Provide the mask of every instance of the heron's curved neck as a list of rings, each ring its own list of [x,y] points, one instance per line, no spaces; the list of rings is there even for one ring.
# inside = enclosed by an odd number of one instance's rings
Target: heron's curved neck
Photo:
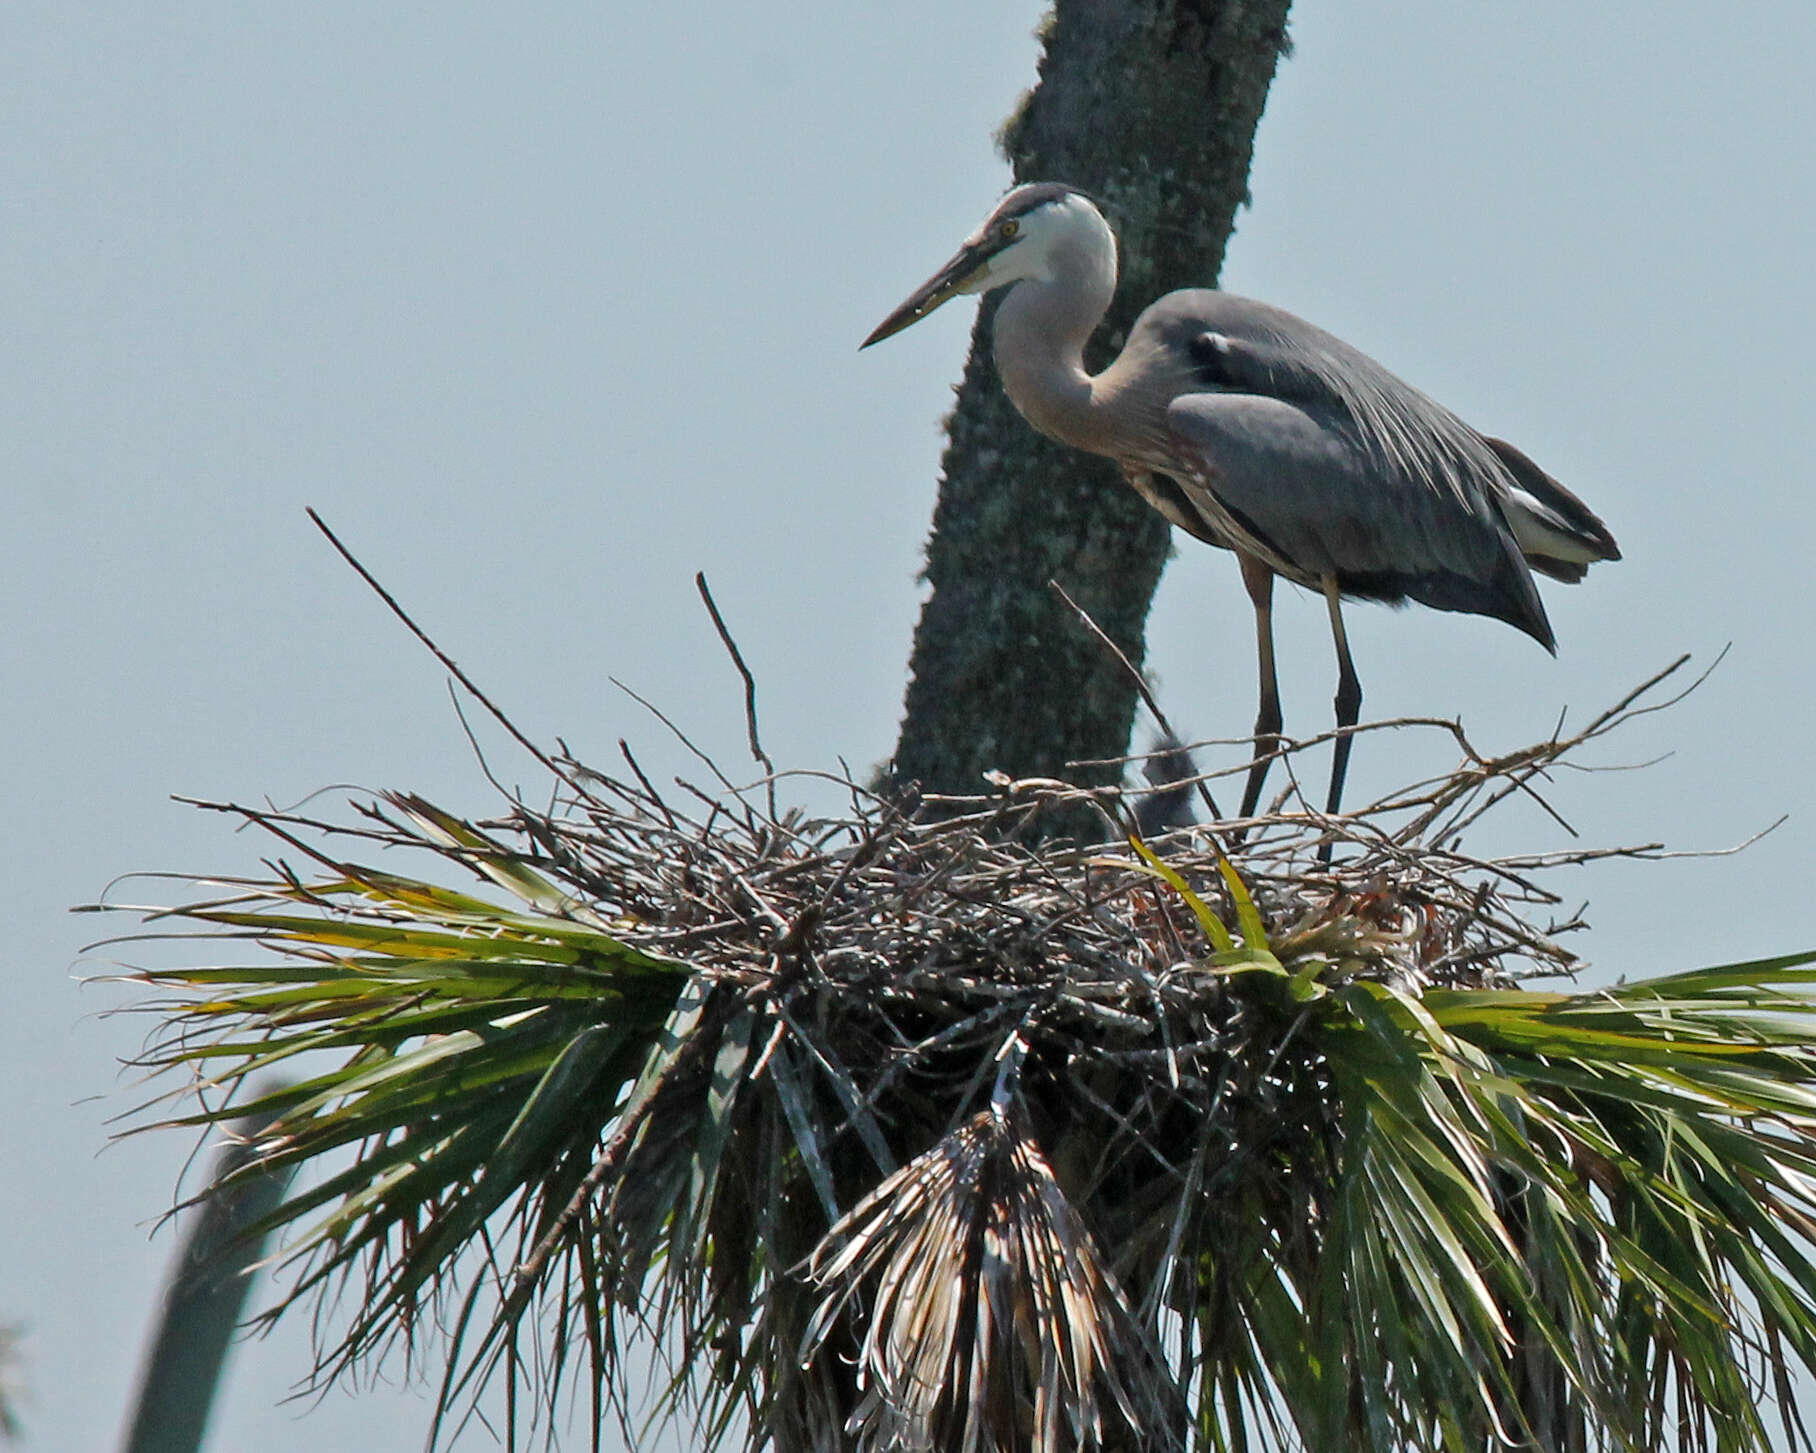
[[[1105,426],[1083,358],[1083,348],[1110,305],[1116,282],[1114,253],[1104,256],[1098,248],[1055,251],[1048,276],[1021,280],[1009,289],[994,319],[994,355],[1004,388],[1020,413],[1039,431],[1074,447],[1097,453],[1110,453]]]

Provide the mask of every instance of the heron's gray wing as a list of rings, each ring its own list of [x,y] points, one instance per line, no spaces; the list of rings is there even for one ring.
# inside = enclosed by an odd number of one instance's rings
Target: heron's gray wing
[[[1272,360],[1265,386],[1281,388],[1286,397],[1254,392],[1186,393],[1174,399],[1166,415],[1173,448],[1190,467],[1178,477],[1181,488],[1259,547],[1255,553],[1306,583],[1334,575],[1345,594],[1390,601],[1414,600],[1434,608],[1491,615],[1521,628],[1551,649],[1554,640],[1530,574],[1499,512],[1485,492],[1436,483],[1414,455],[1401,459],[1374,446],[1341,396],[1316,386],[1319,373],[1288,354]],[[1230,352],[1257,370],[1267,361],[1256,351],[1233,348]],[[1251,388],[1265,384],[1257,371],[1245,377]]]
[[[1478,513],[1487,499],[1500,500],[1512,482],[1510,468],[1482,436],[1461,419],[1348,343],[1279,308],[1214,290],[1195,289],[1173,292],[1150,306],[1137,321],[1132,338],[1143,365],[1151,369],[1158,359],[1171,377],[1182,379],[1171,394],[1228,393],[1254,395],[1297,404],[1339,423],[1372,467],[1418,481],[1434,493],[1450,495],[1464,513]]]
[[[1214,388],[1280,399],[1309,406],[1342,407],[1346,401],[1332,382],[1333,361],[1276,336],[1244,337],[1211,328],[1195,332],[1186,340],[1186,350],[1199,382]]]

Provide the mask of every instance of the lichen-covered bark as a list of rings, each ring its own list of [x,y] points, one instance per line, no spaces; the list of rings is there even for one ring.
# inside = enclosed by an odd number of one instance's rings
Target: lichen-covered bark
[[[917,629],[893,778],[935,792],[976,793],[986,770],[1095,783],[1115,780],[1114,768],[1069,768],[1069,762],[1114,757],[1127,749],[1137,692],[1126,674],[1047,586],[1056,579],[1138,665],[1144,657],[1144,620],[1168,550],[1168,526],[1122,483],[1113,465],[1041,438],[1019,417],[1000,388],[990,350],[991,301],[985,300],[949,432],[925,573],[932,589]],[[1254,134],[1286,36],[1287,0],[1059,0],[1046,26],[1039,79],[999,138],[1018,181],[1057,180],[1079,186],[1106,204],[1121,241],[1122,282],[1087,364],[1095,369],[1114,353],[1140,307],[1171,288],[1213,283],[1246,186]],[[1083,817],[1051,828],[1094,835]]]

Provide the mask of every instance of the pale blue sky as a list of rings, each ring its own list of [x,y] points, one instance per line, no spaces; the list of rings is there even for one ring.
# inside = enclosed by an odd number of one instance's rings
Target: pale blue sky
[[[414,788],[459,811],[493,806],[430,661],[306,525],[312,503],[529,732],[603,759],[627,735],[653,765],[677,767],[660,730],[606,680],[622,677],[733,764],[744,750],[739,688],[692,593],[704,568],[759,680],[767,746],[783,765],[866,767],[892,746],[945,407],[972,321],[963,303],[860,358],[855,344],[981,218],[1008,180],[989,138],[1033,76],[1039,4],[763,7],[89,4],[14,0],[0,11],[0,466],[8,498],[0,707],[15,945],[0,1053],[12,1106],[0,1203],[0,1315],[31,1322],[31,1448],[110,1447],[172,1240],[149,1234],[191,1146],[175,1135],[100,1150],[133,1088],[116,1067],[146,1026],[97,1016],[124,995],[71,979],[96,922],[62,914],[131,869],[246,870],[264,848],[167,794],[292,800],[332,782]],[[1300,0],[1224,283],[1304,313],[1539,460],[1604,514],[1628,557],[1575,589],[1547,588],[1560,658],[1491,621],[1359,607],[1349,614],[1368,715],[1459,713],[1486,748],[1539,738],[1562,709],[1590,713],[1681,651],[1731,658],[1699,695],[1602,749],[1601,762],[1670,758],[1644,772],[1563,779],[1556,798],[1589,840],[1726,847],[1788,811],[1790,823],[1741,858],[1581,872],[1599,972],[1636,974],[1816,944],[1806,909],[1813,849],[1810,378],[1816,319],[1816,8],[1801,0],[1752,4]],[[1165,579],[1150,631],[1164,702],[1187,731],[1234,735],[1252,718],[1250,622],[1229,556],[1187,545]],[[421,1396],[388,1390],[307,1413],[274,1407],[307,1355],[300,1329],[240,1350],[215,1449],[410,1448],[426,1421]],[[1333,681],[1321,604],[1292,591],[1278,609],[1288,730],[1325,724]],[[1354,799],[1435,764],[1429,747],[1364,741],[1351,773]],[[1542,817],[1513,812],[1496,843],[1559,846]]]

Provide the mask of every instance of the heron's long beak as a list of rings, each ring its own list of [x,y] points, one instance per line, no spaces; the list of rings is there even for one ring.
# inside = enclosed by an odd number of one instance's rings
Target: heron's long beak
[[[969,243],[873,330],[859,347],[866,348],[903,330],[922,319],[955,296],[982,291],[988,282],[989,257],[981,245]]]

